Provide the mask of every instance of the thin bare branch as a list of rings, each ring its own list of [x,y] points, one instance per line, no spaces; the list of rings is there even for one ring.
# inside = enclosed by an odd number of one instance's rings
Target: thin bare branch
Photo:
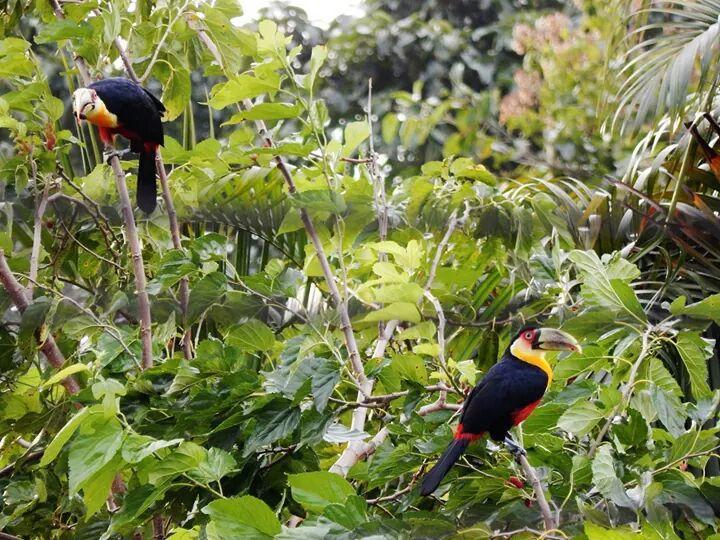
[[[8,265],[4,254],[4,250],[0,250],[0,282],[6,290],[13,303],[21,314],[26,310],[29,304],[28,292],[17,280]],[[64,356],[57,345],[52,335],[47,335],[40,345],[40,349],[50,364],[57,369],[61,369],[65,362]],[[62,381],[63,386],[65,387],[69,394],[76,394],[81,390],[75,378],[71,376]]]

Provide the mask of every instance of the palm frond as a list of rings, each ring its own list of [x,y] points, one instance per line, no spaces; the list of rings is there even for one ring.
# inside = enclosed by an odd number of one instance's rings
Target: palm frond
[[[616,108],[612,123],[613,130],[619,125],[622,131],[635,131],[645,122],[669,114],[675,123],[684,116],[689,107],[702,109],[710,105],[710,100],[718,73],[716,63],[720,33],[720,3],[715,0],[700,0],[690,1],[670,0],[651,4],[649,8],[637,11],[628,17],[629,27],[640,24],[625,37],[622,46],[627,48],[617,63],[623,67],[619,70],[620,88],[614,98]]]

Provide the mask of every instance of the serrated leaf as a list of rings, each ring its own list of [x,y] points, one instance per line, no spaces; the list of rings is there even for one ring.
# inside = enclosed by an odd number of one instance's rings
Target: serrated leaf
[[[76,373],[84,371],[89,371],[89,368],[86,364],[78,363],[66,367],[61,370],[52,376],[40,386],[43,388],[46,388],[60,382],[66,378]]]
[[[115,418],[107,419],[103,415],[93,414],[90,421],[84,423],[77,437],[74,438],[70,446],[69,457],[69,473],[68,477],[70,494],[77,493],[91,477],[106,465],[117,453],[121,447],[125,435],[119,421]]]
[[[713,341],[704,339],[694,332],[684,331],[678,334],[676,340],[675,345],[682,359],[690,378],[693,397],[697,400],[708,397],[712,394],[708,382],[708,360],[713,354]]]
[[[226,334],[225,339],[226,343],[236,347],[245,352],[269,351],[275,343],[275,337],[271,329],[265,324],[258,320],[252,319],[247,322],[231,327]]]
[[[321,363],[315,367],[312,376],[312,390],[314,397],[314,403],[315,407],[318,412],[323,412],[331,395],[340,379],[340,367],[336,361],[324,359]]]
[[[592,403],[588,401],[581,401],[566,410],[558,420],[557,424],[559,428],[578,437],[582,437],[590,432],[606,414],[603,410],[601,410]]]
[[[273,94],[279,89],[281,80],[279,75],[273,72],[268,72],[264,78],[259,78],[250,74],[242,74],[232,78],[225,82],[215,85],[211,92],[211,97],[209,101],[210,106],[216,109],[221,109],[229,105],[240,102],[245,99],[253,98],[268,93]]]
[[[301,113],[301,108],[298,104],[278,103],[262,103],[254,105],[251,109],[236,113],[228,120],[222,124],[224,126],[237,124],[243,121],[250,120],[266,120],[270,121],[297,117]]]
[[[40,461],[40,467],[45,467],[53,461],[84,420],[91,412],[91,408],[84,408],[79,411],[64,425],[47,446]]]
[[[205,276],[191,288],[188,309],[188,321],[193,322],[214,303],[220,300],[227,290],[227,277],[222,273],[218,272],[214,272]]]
[[[270,507],[265,502],[252,496],[247,495],[242,497],[216,500],[202,508],[202,512],[210,517],[210,522],[205,530],[209,540],[225,540],[231,538],[235,540],[255,540],[272,538],[281,531],[281,524]]]
[[[615,470],[615,465],[612,453],[612,448],[610,444],[604,443],[599,448],[592,462],[593,482],[600,493],[604,496],[612,500],[616,505],[632,508],[636,506],[627,494],[622,482],[618,477]]]
[[[396,302],[385,307],[367,314],[362,320],[364,322],[374,322],[396,320],[419,323],[421,319],[420,314],[417,308],[416,304],[407,302]]]
[[[322,512],[325,507],[332,503],[344,503],[349,496],[355,495],[355,490],[342,476],[325,471],[315,471],[288,475],[288,480],[293,498],[307,510],[311,512]]]
[[[265,445],[273,443],[292,433],[299,424],[300,418],[300,412],[298,408],[293,406],[289,400],[277,398],[273,400],[262,409],[253,415],[256,421],[254,430],[246,442],[242,457],[246,457],[261,447]]]

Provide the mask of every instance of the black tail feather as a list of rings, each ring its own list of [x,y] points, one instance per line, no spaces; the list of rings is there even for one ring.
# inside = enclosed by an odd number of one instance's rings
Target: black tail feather
[[[156,151],[141,151],[139,159],[137,191],[137,203],[140,209],[148,214],[152,213],[157,205],[157,199],[156,164],[155,166]]]
[[[455,439],[447,448],[433,468],[424,476],[421,485],[420,494],[426,496],[434,492],[453,465],[464,452],[470,441],[463,439]]]

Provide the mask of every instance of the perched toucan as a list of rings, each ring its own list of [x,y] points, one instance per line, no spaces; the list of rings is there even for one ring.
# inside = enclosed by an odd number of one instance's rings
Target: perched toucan
[[[165,108],[161,101],[140,85],[126,78],[108,78],[78,89],[73,93],[73,110],[78,121],[85,120],[97,126],[102,142],[112,146],[115,134],[121,135],[130,141],[130,151],[139,154],[137,193],[137,204],[145,213],[151,213],[156,207],[157,188],[155,159],[158,146],[164,145],[162,118]],[[122,155],[123,151],[109,155]]]
[[[420,493],[425,496],[434,492],[451,467],[459,458],[471,442],[480,438],[486,433],[495,441],[503,441],[515,451],[523,451],[510,438],[508,430],[526,419],[540,402],[552,379],[552,369],[544,357],[547,350],[581,351],[581,347],[571,335],[556,329],[525,326],[513,339],[498,363],[493,366],[469,394],[464,403],[461,416],[452,441],[436,464],[423,478]]]

